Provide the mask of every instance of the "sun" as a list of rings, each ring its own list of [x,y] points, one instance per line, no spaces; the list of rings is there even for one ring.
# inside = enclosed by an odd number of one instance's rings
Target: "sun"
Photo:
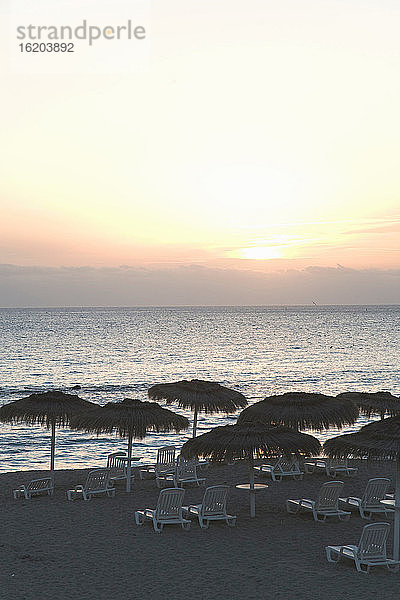
[[[255,247],[241,248],[235,252],[237,258],[256,260],[260,260],[275,259],[283,257],[281,251],[278,247],[270,246],[264,246],[262,247]]]

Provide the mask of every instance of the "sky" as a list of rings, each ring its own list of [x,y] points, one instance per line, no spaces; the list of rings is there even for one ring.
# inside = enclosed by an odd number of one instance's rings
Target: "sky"
[[[217,304],[400,303],[400,36],[400,4],[392,0],[134,0],[6,1],[1,4],[2,61],[1,128],[0,306]],[[74,55],[19,52],[16,25],[40,24],[79,25],[83,20],[104,25],[125,23],[127,18],[146,28],[146,40],[100,40],[90,45],[77,41]]]

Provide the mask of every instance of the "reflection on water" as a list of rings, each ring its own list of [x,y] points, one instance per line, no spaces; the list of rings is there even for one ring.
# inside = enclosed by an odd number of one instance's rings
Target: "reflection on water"
[[[0,450],[0,472],[20,470],[47,468],[50,460],[50,432],[38,426],[25,426],[21,425],[11,426],[3,424],[0,428],[3,444]],[[68,429],[56,429],[56,468],[80,468],[105,466],[108,453],[127,450],[126,440],[106,435],[97,436],[74,432]],[[153,461],[156,456],[158,447],[165,445],[174,445],[179,448],[190,435],[190,428],[187,433],[177,434],[151,434],[144,440],[134,442],[134,453],[143,459]],[[213,419],[209,416],[201,419],[198,434],[204,433],[215,425],[232,424],[236,421],[237,415],[228,417],[215,415]],[[323,433],[309,431],[322,442],[328,438],[341,433],[351,433],[371,421],[362,416],[355,425],[341,430],[333,428]],[[191,415],[185,411],[179,410],[181,414]]]
[[[387,390],[400,396],[400,369],[398,359],[400,355],[400,308],[396,306],[304,307],[240,307],[96,309],[0,309],[0,332],[4,351],[0,356],[0,402],[4,403],[35,392],[56,389],[70,392],[76,383],[83,387],[77,393],[83,398],[103,404],[128,397],[145,399],[148,387],[156,383],[195,378],[214,380],[240,391],[253,403],[270,394],[292,391],[320,392],[334,395],[347,390],[372,391]],[[37,427],[1,425],[0,471],[46,468],[49,462],[50,434],[45,428]],[[92,436],[60,428],[56,441],[56,468],[71,468],[104,465],[108,453],[126,448],[126,441],[110,436]],[[151,434],[144,440],[136,443],[137,453],[145,459],[154,459],[159,446],[169,444],[180,446],[190,434],[190,429],[184,434]],[[199,415],[199,434],[217,425],[234,423],[237,415]],[[317,436],[322,441],[341,432],[333,429]],[[351,432],[369,421],[363,416],[356,425],[342,432]],[[190,411],[176,410],[192,420]]]

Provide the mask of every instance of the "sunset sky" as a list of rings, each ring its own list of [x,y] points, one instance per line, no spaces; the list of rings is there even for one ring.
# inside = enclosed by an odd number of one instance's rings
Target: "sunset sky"
[[[37,72],[42,56],[33,56],[29,69],[2,52],[1,137],[1,175],[0,264],[0,306],[46,305],[46,297],[40,295],[44,274],[49,286],[67,273],[77,281],[74,295],[64,294],[64,303],[125,304],[200,303],[188,275],[186,296],[163,295],[167,274],[178,273],[184,289],[186,274],[200,268],[211,294],[202,293],[202,303],[262,303],[263,292],[253,297],[235,294],[247,277],[273,279],[278,293],[267,301],[288,303],[308,301],[307,296],[293,296],[295,281],[317,272],[336,277],[345,270],[368,279],[370,286],[355,288],[352,297],[338,294],[331,302],[400,302],[400,3],[392,0],[152,0],[143,14],[143,0],[128,2],[134,21],[136,4],[147,31],[146,55],[132,72],[122,72],[132,47],[120,42],[98,42],[112,49],[107,67],[90,73],[90,59],[97,51],[94,45],[82,60],[89,72]],[[111,24],[125,20],[126,2],[75,1],[63,4],[65,23],[71,6],[70,22],[77,24],[104,9]],[[100,296],[113,282],[104,274],[128,272],[144,273],[154,282],[147,292]],[[26,2],[3,2],[0,11],[2,37],[17,48],[18,41],[10,30],[16,11],[22,23],[27,23]],[[103,282],[92,297],[85,286],[87,269]],[[212,294],[218,274],[233,285],[226,294]],[[41,23],[46,10],[54,23],[54,1],[39,0]],[[63,303],[63,298],[52,298],[51,303]],[[375,296],[377,284],[383,297]]]

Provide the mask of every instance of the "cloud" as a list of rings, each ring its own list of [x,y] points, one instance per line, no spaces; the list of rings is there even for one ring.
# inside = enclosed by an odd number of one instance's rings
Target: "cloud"
[[[393,222],[376,226],[365,227],[363,228],[351,230],[344,232],[347,234],[371,234],[369,233],[377,234],[381,234],[396,233],[400,232],[400,221],[396,220]]]
[[[2,264],[0,268],[0,307],[97,306],[230,305],[308,304],[400,304],[400,269],[353,269],[342,266],[328,267],[311,266],[304,269],[292,269],[269,273],[222,268],[209,268],[197,265],[191,265],[157,269],[134,267],[126,265],[115,268],[75,267],[35,267]]]

